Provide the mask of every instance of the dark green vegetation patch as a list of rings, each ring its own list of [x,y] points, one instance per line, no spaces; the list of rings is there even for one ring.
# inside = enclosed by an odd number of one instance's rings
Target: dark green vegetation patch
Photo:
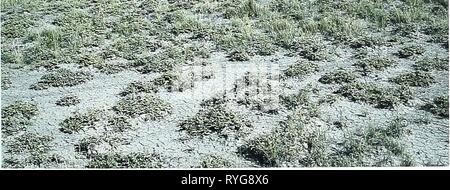
[[[59,164],[63,162],[63,158],[57,155],[50,153],[52,149],[51,142],[53,141],[53,137],[30,132],[26,132],[16,137],[11,141],[4,143],[6,148],[5,152],[12,153],[11,155],[4,155],[2,162],[2,167],[9,168],[41,167],[48,167],[55,164]]]
[[[114,110],[121,114],[126,115],[130,117],[137,117],[144,114],[146,118],[153,120],[161,119],[171,114],[172,108],[170,104],[163,100],[153,95],[143,93],[140,94],[130,94],[120,99],[114,107]]]
[[[416,70],[427,71],[431,71],[435,70],[442,71],[446,71],[449,69],[448,64],[449,66],[449,62],[448,58],[431,57],[427,57],[423,59],[416,62],[413,66]]]
[[[97,110],[93,109],[95,110],[89,110],[85,112],[76,112],[59,124],[61,128],[60,129],[61,132],[70,134],[79,132],[86,129],[87,128],[92,127],[90,128],[94,127],[96,122],[100,121],[101,116],[103,112],[101,110]]]
[[[12,83],[10,79],[10,78],[3,74],[1,76],[1,88],[2,90],[6,90],[6,89],[10,88],[10,87]]]
[[[12,144],[8,146],[8,150],[9,152],[18,153],[23,153],[27,151],[28,151],[33,154],[34,153],[38,154],[47,152],[52,148],[47,144],[50,143],[53,139],[53,138],[49,136],[41,135],[34,133],[25,133],[15,138],[16,143]]]
[[[425,50],[422,46],[416,45],[408,45],[403,47],[399,50],[398,55],[401,58],[406,58],[410,57],[414,55],[420,55],[424,53],[425,51]]]
[[[436,115],[446,118],[448,118],[449,114],[449,103],[448,99],[449,99],[448,95],[444,96],[440,96],[435,98],[432,103],[429,103],[424,106],[424,110],[425,109]]]
[[[81,84],[93,79],[93,75],[89,73],[81,71],[74,72],[67,69],[60,69],[56,71],[48,74],[43,75],[38,83],[35,84],[30,87],[31,89],[38,90],[47,89],[51,87],[56,87],[73,86]]]
[[[56,101],[56,105],[63,106],[70,106],[75,105],[80,103],[82,101],[77,97],[79,96],[73,95],[67,95]]]
[[[342,70],[338,70],[328,73],[324,74],[319,80],[319,82],[326,84],[337,83],[335,84],[349,83],[355,81],[355,80],[357,76],[350,71]]]
[[[435,81],[435,80],[430,73],[422,71],[415,71],[413,72],[405,73],[401,74],[396,77],[391,79],[391,81],[401,85],[406,85],[414,87],[427,87],[436,82]]]
[[[92,157],[86,167],[89,168],[158,168],[167,167],[167,164],[160,155],[153,153],[154,154],[134,153],[127,154],[109,153],[104,154],[99,154]]]
[[[229,168],[236,167],[236,164],[229,160],[224,158],[217,155],[208,155],[201,159],[201,168]]]
[[[319,67],[317,64],[310,62],[305,62],[301,61],[303,62],[299,62],[292,65],[289,65],[287,69],[283,71],[284,76],[287,77],[301,77],[305,75],[319,71]]]
[[[389,109],[393,108],[400,103],[407,103],[409,99],[411,99],[412,95],[411,91],[406,87],[402,86],[397,88],[390,88],[382,87],[375,83],[367,82],[355,82],[345,85],[335,92],[353,101],[359,102],[363,102],[368,103],[374,105],[379,108],[389,108]]]
[[[262,166],[269,167],[280,167],[283,161],[291,161],[303,151],[307,148],[303,144],[304,138],[301,123],[297,124],[299,125],[293,126],[289,126],[282,128],[278,128],[270,133],[266,135],[261,136],[248,142],[243,146],[239,148],[239,153],[245,157],[251,160],[255,161]],[[317,142],[315,145],[319,145]]]
[[[60,124],[60,131],[68,134],[77,133],[84,131],[88,129],[100,129],[100,127],[108,131],[117,132],[124,132],[132,128],[131,124],[130,124],[128,115],[118,114],[108,112],[105,110],[94,109],[90,109],[84,112],[75,112],[70,116],[64,120]]]
[[[225,137],[228,137],[228,133],[238,131],[245,127],[250,127],[250,123],[246,120],[242,118],[235,113],[228,110],[222,105],[215,105],[213,106],[208,106],[201,110],[193,117],[182,122],[179,126],[181,129],[186,131],[189,135],[198,136],[205,136],[214,133],[218,134]]]
[[[356,63],[355,66],[359,67],[365,74],[371,72],[378,70],[376,71],[381,71],[389,67],[391,67],[396,65],[396,62],[386,57],[378,56],[370,56],[372,57],[368,57],[361,60]]]
[[[141,93],[149,93],[158,92],[158,87],[152,82],[154,81],[135,81],[128,84],[128,86],[119,94],[122,96],[126,96],[130,94]]]
[[[37,106],[35,103],[23,101],[15,101],[15,102],[3,108],[2,109],[2,133],[5,135],[11,135],[20,131],[22,131],[26,130],[25,126],[31,125],[31,119],[38,114],[39,111]]]
[[[280,127],[276,128],[269,133],[258,137],[247,142],[239,148],[239,153],[248,159],[254,161],[260,165],[266,167],[279,167],[283,166],[302,167],[343,167],[366,166],[410,166],[415,163],[410,156],[405,151],[403,145],[399,143],[399,139],[405,135],[407,130],[407,124],[401,119],[395,119],[385,127],[381,126],[370,126],[361,133],[353,133],[348,136],[346,135],[343,142],[336,145],[331,148],[331,143],[323,131],[318,130],[310,131],[306,130],[308,123],[301,119],[301,112],[293,113],[286,121],[281,123]]]

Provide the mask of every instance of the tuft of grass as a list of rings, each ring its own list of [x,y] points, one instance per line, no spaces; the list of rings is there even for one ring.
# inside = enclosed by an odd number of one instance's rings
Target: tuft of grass
[[[337,83],[335,84],[349,83],[355,81],[356,77],[356,75],[349,71],[343,70],[337,70],[332,72],[324,74],[319,80],[319,82],[326,84]]]
[[[400,103],[407,103],[410,98],[412,97],[412,93],[407,87],[403,86],[396,88],[392,88],[380,87],[377,84],[369,82],[352,82],[354,83],[347,84],[342,87],[335,92],[353,101],[362,102],[368,103],[374,105],[378,108],[385,108],[392,109],[396,105]]]
[[[286,77],[299,77],[312,73],[317,72],[319,71],[319,67],[317,64],[310,62],[306,62],[300,61],[302,62],[298,62],[292,65],[289,65],[287,69],[283,71],[283,75]]]
[[[85,112],[78,112],[72,113],[72,115],[64,120],[59,124],[61,132],[70,134],[74,133],[78,133],[86,128],[90,128],[95,127],[95,123],[101,120],[101,115],[104,113],[100,110],[93,109]]]
[[[427,57],[423,59],[418,61],[413,65],[414,69],[422,71],[432,71],[434,70],[445,71],[449,69],[448,65],[449,61],[448,58],[443,58],[435,57],[429,58],[431,57]]]
[[[236,132],[246,127],[250,127],[250,123],[236,114],[228,110],[222,105],[218,104],[220,105],[209,106],[201,110],[193,117],[181,122],[179,126],[181,130],[185,130],[189,135],[202,137],[215,133],[227,138],[230,132]]]
[[[433,99],[433,102],[429,103],[426,104],[423,108],[436,115],[440,116],[444,118],[448,118],[449,114],[449,103],[448,99],[449,99],[448,95],[444,95],[446,96],[439,96]]]
[[[428,19],[429,17],[428,13],[424,10],[423,5],[415,5],[411,6],[404,6],[400,8],[395,8],[391,13],[391,22],[394,23],[398,24],[405,23],[412,23],[424,21]]]
[[[379,147],[383,147],[394,154],[395,155],[399,155],[404,151],[402,146],[397,142],[397,139],[402,136],[407,126],[402,120],[397,118],[397,119],[393,121],[389,124],[387,128],[384,128],[372,126],[367,129],[366,130],[363,137],[367,144],[371,146]]]
[[[87,166],[87,168],[161,168],[167,166],[167,164],[161,156],[155,153],[148,154],[144,153],[132,153],[128,154],[108,153],[103,154],[98,154],[91,157]]]
[[[82,101],[77,97],[79,96],[73,95],[67,95],[56,101],[56,105],[63,106],[70,106],[75,105],[80,103]]]
[[[130,117],[137,117],[144,114],[147,119],[155,120],[161,119],[171,114],[172,108],[170,104],[163,100],[153,95],[147,94],[129,94],[119,100],[116,104],[113,109],[118,113],[126,115]]]
[[[266,19],[261,21],[260,26],[264,31],[270,39],[272,39],[271,43],[266,44],[275,44],[281,47],[288,49],[295,50],[297,43],[297,41],[302,33],[301,29],[297,25],[295,20],[287,18],[280,16],[271,16]]]
[[[15,101],[15,102],[3,108],[2,109],[2,122],[1,120],[2,128],[2,134],[7,135],[11,135],[21,131],[24,131],[26,126],[31,125],[31,119],[38,114],[39,110],[36,104],[32,102],[20,101]]]
[[[221,94],[223,95],[219,95],[213,96],[214,97],[202,101],[200,104],[201,107],[206,108],[218,106],[220,106],[227,103],[229,99],[228,100],[225,94]]]
[[[434,77],[429,73],[428,72],[420,71],[412,71],[414,72],[404,73],[397,76],[389,80],[391,81],[401,85],[405,85],[415,87],[427,87],[434,83],[435,83]]]
[[[425,50],[422,46],[416,45],[409,45],[402,47],[398,52],[398,56],[401,58],[407,58],[416,55],[420,55],[424,53],[425,51]]]
[[[22,63],[33,66],[36,68],[43,67],[49,70],[52,70],[58,68],[57,63],[62,60],[61,59],[61,53],[57,51],[48,49],[38,44],[31,47],[27,47],[24,51],[20,56],[16,55],[15,59],[15,63]]]
[[[370,72],[377,71],[382,71],[385,69],[396,65],[396,62],[393,60],[389,58],[381,56],[370,56],[359,61],[355,64],[353,65],[360,68],[366,74]]]
[[[143,16],[134,14],[135,15],[129,14],[121,16],[120,17],[117,22],[114,22],[112,26],[112,32],[115,33],[125,36],[136,34],[142,31],[150,31],[154,30],[152,23],[151,23],[146,19]]]
[[[31,89],[38,90],[47,89],[51,87],[56,87],[73,86],[81,84],[93,79],[93,75],[87,72],[80,71],[74,72],[63,68],[48,74],[43,75],[38,83],[34,84],[30,87]]]

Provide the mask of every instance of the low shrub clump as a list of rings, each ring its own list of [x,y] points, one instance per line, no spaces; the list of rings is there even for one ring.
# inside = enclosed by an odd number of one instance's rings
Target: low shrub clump
[[[327,138],[324,132],[315,126],[312,129],[310,123],[304,120],[301,112],[294,112],[277,128],[273,129],[270,133],[263,135],[248,141],[238,149],[239,153],[246,158],[256,162],[260,165],[266,167],[284,167],[288,166],[299,167],[339,167],[362,166],[409,166],[413,165],[413,161],[410,155],[406,154],[403,145],[397,140],[406,134],[407,130],[407,124],[401,119],[395,119],[386,126],[370,126],[361,132],[349,131],[344,137],[344,141],[335,144]]]
[[[3,108],[2,109],[2,122],[1,120],[2,128],[2,133],[5,135],[11,135],[20,131],[24,131],[26,126],[31,125],[31,119],[37,115],[39,111],[37,106],[35,103],[23,101],[15,101],[15,102]]]
[[[350,46],[353,48],[371,47],[375,46],[380,45],[383,43],[382,39],[379,37],[369,36],[365,35],[354,39],[350,42]]]
[[[53,137],[46,135],[37,134],[37,133],[26,132],[16,137],[11,141],[4,143],[5,152],[10,154],[5,154],[2,160],[2,167],[7,168],[13,168],[48,167],[55,167],[55,164],[63,163],[63,159],[61,156],[51,153],[52,147],[50,143],[53,141]]]
[[[222,157],[215,155],[208,155],[201,160],[201,168],[229,168],[236,167],[236,164]]]
[[[172,109],[171,105],[165,101],[153,95],[147,94],[130,94],[120,99],[114,107],[114,110],[118,113],[126,115],[130,117],[136,117],[144,114],[147,119],[155,120],[163,118],[171,113]]]
[[[141,93],[149,93],[158,92],[158,89],[156,85],[151,81],[135,81],[128,84],[128,86],[119,94],[122,96],[126,96],[130,94]]]
[[[6,75],[2,74],[1,77],[1,88],[2,90],[6,90],[6,89],[10,88],[10,87],[12,83],[10,79]]]
[[[407,103],[409,99],[411,99],[412,95],[411,91],[406,87],[402,86],[398,88],[389,88],[381,87],[375,83],[367,82],[355,82],[345,85],[335,92],[353,101],[362,102],[368,103],[374,105],[378,108],[385,108],[392,109],[396,105],[400,103]]]
[[[86,128],[94,127],[96,122],[100,121],[101,117],[101,116],[103,112],[100,110],[92,109],[94,110],[89,110],[85,112],[76,112],[72,114],[73,115],[69,117],[64,120],[59,124],[61,128],[60,129],[61,132],[70,134],[79,132],[85,129]]]
[[[302,90],[295,94],[285,95],[280,95],[280,103],[288,109],[288,110],[292,110],[302,105],[307,105],[309,102],[309,95],[307,91],[303,90]]]
[[[115,153],[106,153],[104,154],[98,154],[93,156],[89,161],[87,168],[161,168],[166,166],[167,164],[159,154],[153,153],[152,154],[136,153],[124,154],[126,155]]]
[[[395,61],[386,57],[372,56],[372,57],[365,58],[356,63],[355,66],[361,68],[364,73],[372,72],[378,70],[376,71],[381,71],[389,67],[391,67],[396,65]]]
[[[80,71],[76,72],[71,71],[67,69],[60,69],[56,71],[55,72],[43,75],[38,83],[35,84],[30,87],[31,89],[38,90],[47,89],[51,87],[56,87],[73,86],[81,84],[93,79],[93,75],[89,73]]]
[[[311,61],[321,61],[327,59],[329,55],[329,53],[325,44],[321,39],[322,38],[316,38],[312,37],[310,38],[304,38],[300,44],[299,55],[300,55],[307,59]]]
[[[181,130],[185,130],[189,135],[202,137],[214,133],[221,135],[219,136],[228,137],[229,132],[235,132],[240,130],[245,127],[250,127],[250,123],[236,114],[228,110],[222,105],[216,105],[214,106],[208,106],[200,111],[193,117],[182,122],[179,126]]]
[[[193,81],[189,79],[183,78],[179,75],[172,73],[163,73],[161,76],[151,81],[156,86],[162,87],[164,88],[170,92],[174,91],[178,91],[183,92],[184,90],[192,88],[194,85]]]
[[[51,148],[48,144],[53,140],[53,138],[49,136],[44,135],[40,135],[36,133],[32,133],[29,132],[22,134],[14,139],[14,143],[9,144],[7,147],[7,151],[13,153],[21,153],[38,154],[42,154],[47,152],[52,149]]]
[[[120,94],[121,96],[125,96],[129,94],[144,92],[145,93],[154,93],[158,92],[162,87],[169,92],[177,91],[182,92],[195,86],[193,82],[194,82],[191,78],[183,77],[177,74],[170,72],[162,73],[161,76],[149,81],[136,81],[129,84]]]
[[[296,167],[312,166],[314,165],[323,166],[321,160],[325,159],[326,151],[326,146],[327,141],[324,135],[324,133],[319,130],[310,133],[304,128],[307,127],[307,122],[303,120],[302,111],[296,110],[292,115],[288,116],[288,119],[280,124],[280,126],[274,129],[269,133],[258,137],[248,141],[238,149],[239,153],[246,158],[256,162],[260,165],[266,167],[280,167],[289,164]]]
[[[284,76],[287,77],[301,77],[301,76],[316,72],[320,71],[319,70],[319,66],[318,65],[311,62],[299,62],[292,65],[289,65],[287,69],[283,71]]]
[[[424,71],[431,71],[436,70],[441,71],[445,71],[449,69],[448,65],[449,61],[448,58],[443,59],[445,58],[434,57],[430,58],[431,57],[427,57],[417,62],[412,66],[417,70]]]
[[[435,83],[434,78],[430,73],[421,71],[415,71],[413,72],[412,72],[401,74],[396,77],[391,79],[391,81],[401,85],[406,85],[414,87],[427,87],[434,83]]]
[[[356,75],[349,71],[342,70],[338,70],[328,73],[324,74],[319,80],[319,82],[326,84],[337,83],[335,84],[349,83],[355,81],[356,77]]]
[[[137,60],[139,61],[137,62],[143,62],[137,64],[143,64],[143,66],[142,67],[138,69],[138,71],[144,74],[150,73],[161,72],[167,72],[173,70],[175,66],[179,64],[177,61],[177,60],[169,58],[165,59],[149,58],[142,58]]]
[[[77,97],[79,96],[73,95],[67,95],[56,101],[56,105],[63,106],[70,106],[75,105],[80,103],[82,101]]]
[[[446,118],[448,118],[449,114],[449,106],[448,95],[444,96],[440,96],[435,98],[432,103],[428,103],[423,107],[427,110],[436,115]]]
[[[403,47],[399,50],[398,55],[401,58],[407,58],[416,55],[420,55],[424,53],[425,51],[425,50],[422,46],[416,45],[408,45]]]

